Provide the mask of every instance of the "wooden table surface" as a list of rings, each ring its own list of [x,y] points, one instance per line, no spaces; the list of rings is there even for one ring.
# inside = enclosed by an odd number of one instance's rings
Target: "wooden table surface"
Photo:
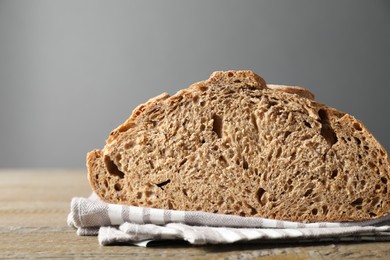
[[[97,237],[79,237],[73,229],[67,226],[66,219],[69,209],[71,198],[75,196],[88,196],[91,192],[86,176],[85,170],[0,170],[0,259],[19,258],[102,258],[122,257],[141,259],[146,258],[159,259],[163,258],[176,259],[287,259],[390,259],[390,243],[380,242],[332,244],[307,244],[303,245],[285,244],[265,244],[210,246],[203,246],[199,247],[182,244],[169,244],[162,246],[150,248],[146,248],[131,246],[115,246],[103,247],[98,244]]]

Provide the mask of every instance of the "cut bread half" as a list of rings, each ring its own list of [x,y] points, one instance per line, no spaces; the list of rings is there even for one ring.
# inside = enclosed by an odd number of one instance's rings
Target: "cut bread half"
[[[254,216],[284,220],[310,222],[327,221],[352,221],[374,219],[390,213],[390,188],[389,159],[385,150],[361,122],[352,116],[314,101],[314,95],[305,89],[298,87],[267,85],[261,77],[250,71],[214,72],[208,80],[196,83],[172,96],[164,94],[152,99],[135,109],[129,119],[111,133],[103,149],[91,151],[86,157],[90,184],[98,196],[105,202],[157,208],[198,211],[245,216]]]

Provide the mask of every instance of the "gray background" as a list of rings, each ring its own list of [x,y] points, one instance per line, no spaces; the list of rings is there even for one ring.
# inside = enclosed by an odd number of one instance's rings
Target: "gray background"
[[[86,153],[93,148],[101,148],[110,131],[124,121],[138,104],[162,92],[174,93],[194,82],[206,79],[214,70],[250,69],[263,76],[267,82],[305,86],[316,94],[318,100],[354,115],[364,122],[386,149],[390,150],[389,92],[390,46],[390,1],[226,1],[0,1],[0,167],[62,167],[77,168],[84,167]]]

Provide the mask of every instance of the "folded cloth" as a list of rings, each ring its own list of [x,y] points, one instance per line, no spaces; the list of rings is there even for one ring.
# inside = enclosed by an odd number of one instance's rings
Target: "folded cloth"
[[[71,210],[68,216],[68,225],[76,229],[79,236],[98,236],[100,245],[109,245],[123,243],[146,246],[152,241],[171,240],[183,240],[195,245],[214,244],[225,244],[239,242],[270,242],[275,240],[282,242],[345,241],[390,241],[390,215],[369,221],[347,222],[329,222],[307,223],[295,222],[253,217],[244,217],[193,211],[182,211],[148,208],[104,203],[94,193],[88,198],[73,198],[71,202]]]

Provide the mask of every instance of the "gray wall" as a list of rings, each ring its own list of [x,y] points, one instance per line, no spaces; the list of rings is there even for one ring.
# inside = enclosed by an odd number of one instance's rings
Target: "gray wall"
[[[0,167],[84,167],[86,153],[93,148],[101,148],[110,131],[125,120],[138,104],[162,92],[174,93],[194,82],[206,79],[214,70],[250,69],[260,74],[270,83],[299,85],[311,89],[320,101],[354,115],[363,121],[386,148],[390,150],[389,89],[390,53],[390,1],[314,1],[310,0],[280,1],[38,1],[13,1],[0,1]]]

